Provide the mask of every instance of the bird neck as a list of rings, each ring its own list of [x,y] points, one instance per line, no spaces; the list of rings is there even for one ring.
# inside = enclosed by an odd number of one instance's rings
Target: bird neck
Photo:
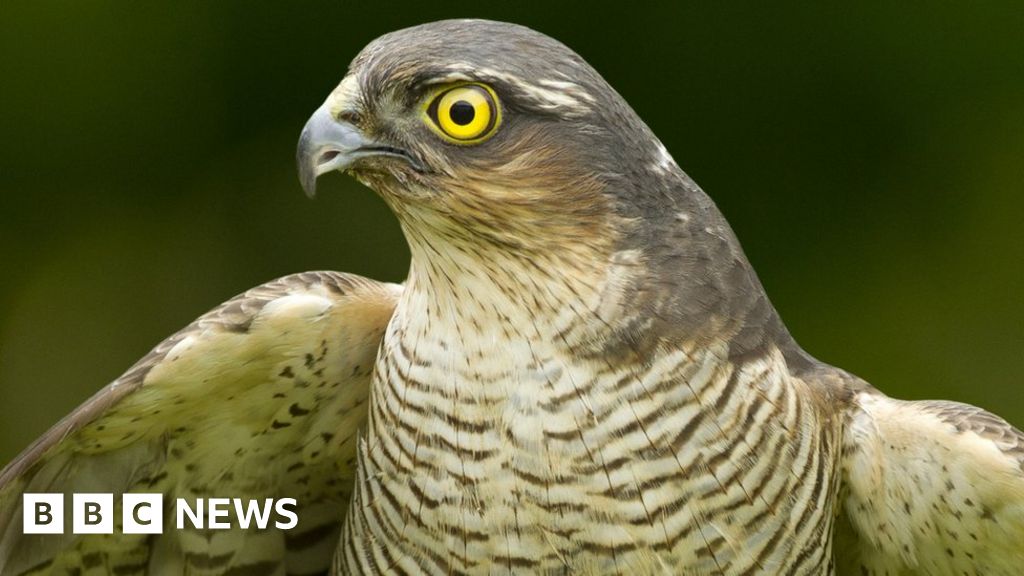
[[[488,338],[493,330],[496,336],[509,325],[531,325],[537,336],[551,341],[559,334],[577,327],[592,331],[604,326],[601,313],[609,280],[609,258],[603,246],[584,242],[552,242],[547,250],[476,237],[464,239],[433,233],[423,234],[420,228],[418,233],[407,233],[412,256],[405,301],[408,309],[414,309],[417,316],[430,319],[434,326],[449,325],[460,327],[475,326],[477,337]]]
[[[730,357],[762,356],[775,349],[799,351],[778,316],[728,224],[711,200],[679,168],[672,166],[672,186],[644,202],[630,204],[630,209],[609,209],[600,218],[560,217],[556,214],[477,212],[468,218],[463,210],[440,213],[433,207],[403,206],[397,211],[412,253],[406,303],[418,314],[439,324],[491,326],[498,336],[506,324],[530,323],[539,330],[537,337],[564,340],[571,334],[575,350],[608,358],[644,360],[658,347],[675,347],[694,342],[729,342]]]

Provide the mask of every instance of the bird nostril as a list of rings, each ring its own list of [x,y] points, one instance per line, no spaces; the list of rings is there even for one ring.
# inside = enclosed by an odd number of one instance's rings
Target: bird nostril
[[[334,150],[328,150],[320,155],[317,162],[318,165],[323,165],[328,163],[335,159],[341,152]]]

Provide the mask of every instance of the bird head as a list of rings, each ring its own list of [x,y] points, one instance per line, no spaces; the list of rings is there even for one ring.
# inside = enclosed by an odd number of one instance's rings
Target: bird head
[[[550,286],[564,287],[551,301],[564,303],[569,297],[593,312],[601,325],[614,325],[634,341],[641,332],[738,333],[749,311],[759,324],[774,324],[774,314],[729,227],[709,198],[682,172],[657,138],[626,102],[586,61],[560,42],[522,26],[482,20],[448,20],[388,33],[369,44],[353,61],[346,76],[303,128],[297,154],[302,186],[312,195],[317,176],[334,171],[346,171],[379,193],[398,216],[413,253],[412,282],[418,265],[436,275],[439,260],[457,263],[443,274],[448,282],[453,275],[499,278],[504,285],[493,293],[555,292]]]
[[[646,126],[590,65],[562,43],[522,26],[481,20],[448,20],[389,33],[368,45],[353,61],[348,73],[306,125],[299,142],[298,161],[303,187],[312,195],[318,175],[345,170],[381,194],[409,229],[464,235],[477,242],[490,240],[509,247],[546,249],[561,239],[587,239],[590,244],[610,244],[632,217],[623,201],[639,183],[628,180],[646,164],[664,164],[663,149]]]

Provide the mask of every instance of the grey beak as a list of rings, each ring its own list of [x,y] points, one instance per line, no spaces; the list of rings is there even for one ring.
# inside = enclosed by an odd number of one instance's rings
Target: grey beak
[[[316,110],[303,128],[298,144],[296,157],[301,185],[308,197],[315,197],[316,179],[322,174],[336,170],[343,171],[363,152],[370,147],[370,143],[356,127],[348,123],[334,119],[325,104]]]

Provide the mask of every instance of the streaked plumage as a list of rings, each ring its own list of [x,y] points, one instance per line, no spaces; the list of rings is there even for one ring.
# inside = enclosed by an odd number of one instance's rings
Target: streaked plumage
[[[40,573],[309,574],[333,567],[334,573],[1014,575],[1024,558],[1024,435],[994,415],[959,403],[891,400],[857,378],[808,356],[788,334],[722,215],[617,93],[579,56],[550,38],[519,26],[460,19],[390,33],[370,44],[304,130],[298,151],[302,183],[309,191],[321,173],[345,169],[382,195],[400,220],[413,256],[403,288],[336,273],[309,273],[280,279],[230,301],[171,338],[40,440],[0,475],[0,572],[17,574],[37,565]],[[161,537],[21,537],[17,504],[23,491],[144,491],[298,498],[303,506],[295,532],[166,533]]]

